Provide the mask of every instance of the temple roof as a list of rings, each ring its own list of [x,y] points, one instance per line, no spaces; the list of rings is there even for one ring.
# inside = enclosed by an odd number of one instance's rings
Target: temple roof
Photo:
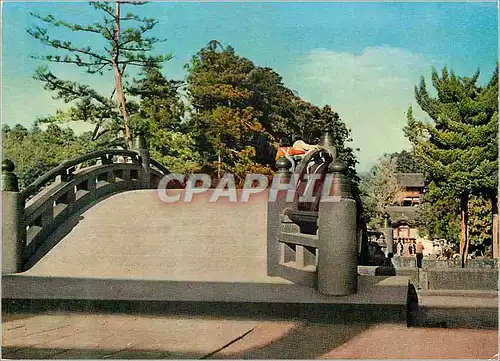
[[[399,173],[398,176],[400,186],[405,187],[423,188],[424,186],[424,175],[421,173]]]
[[[404,221],[411,225],[415,223],[416,217],[416,213],[417,207],[407,206],[388,206],[386,209],[390,216],[390,219],[393,224],[398,223]]]

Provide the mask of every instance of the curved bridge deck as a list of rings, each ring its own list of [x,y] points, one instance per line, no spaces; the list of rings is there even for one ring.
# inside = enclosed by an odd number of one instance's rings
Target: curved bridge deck
[[[230,203],[226,196],[213,203],[209,202],[211,191],[194,196],[193,202],[163,203],[155,190],[139,190],[115,195],[97,203],[82,213],[71,218],[53,234],[55,246],[32,269],[20,274],[3,276],[3,297],[23,299],[90,299],[184,301],[282,302],[301,303],[336,303],[389,305],[406,307],[408,277],[359,276],[359,293],[344,297],[323,296],[310,288],[299,286],[279,277],[268,277],[266,268],[267,196],[265,192],[251,195],[248,203]],[[169,190],[169,195],[179,191],[183,197],[183,190]]]

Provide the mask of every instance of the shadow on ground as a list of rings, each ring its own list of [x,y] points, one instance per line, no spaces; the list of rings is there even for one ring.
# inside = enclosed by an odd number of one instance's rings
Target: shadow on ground
[[[174,352],[166,350],[156,350],[126,349],[116,350],[75,348],[71,349],[55,349],[39,347],[4,347],[2,351],[4,358],[22,359],[98,359],[102,358],[119,359],[200,359],[204,358],[219,359],[311,359],[320,357],[337,348],[375,325],[383,323],[406,325],[406,312],[401,312],[401,308],[381,307],[376,310],[366,307],[350,305],[292,304],[192,302],[108,301],[67,300],[2,300],[2,321],[7,322],[41,314],[69,314],[73,313],[147,315],[157,317],[183,317],[199,319],[250,320],[262,321],[263,328],[256,327],[253,331],[207,354],[192,352]],[[491,321],[488,309],[480,310],[459,309],[437,310],[418,306],[411,310],[415,328],[466,328],[497,329],[498,321]],[[269,334],[267,328],[274,321],[286,321],[291,327],[281,329],[281,333]],[[199,334],[201,342],[205,335]]]
[[[198,359],[202,358],[249,359],[309,359],[316,358],[339,346],[370,327],[382,318],[386,322],[406,323],[400,307],[395,308],[387,307],[378,313],[364,307],[357,307],[349,305],[336,305],[237,303],[175,302],[72,301],[66,300],[21,300],[5,300],[2,304],[3,312],[3,321],[7,322],[39,314],[56,314],[61,315],[74,313],[151,315],[157,317],[183,317],[200,319],[257,320],[268,326],[274,321],[284,321],[292,327],[281,330],[284,332],[271,337],[264,328],[252,332],[210,353],[202,354],[191,352],[171,352],[164,350],[133,350],[77,349],[59,349],[43,348],[43,346],[17,348],[3,347],[3,357],[18,359],[97,359],[101,358],[120,359]],[[201,342],[205,335],[199,335]]]
[[[102,359],[106,358],[111,359],[201,359],[204,355],[196,353],[183,353],[163,351],[149,351],[137,350],[131,351],[126,349],[117,351],[98,349],[76,349],[44,348],[21,348],[2,347],[2,359]]]
[[[362,322],[366,323],[385,322],[405,322],[407,315],[400,305],[377,305],[376,309],[371,305],[333,304],[265,303],[217,302],[201,302],[135,301],[111,300],[65,300],[55,299],[31,300],[3,299],[2,304],[2,311],[5,317],[13,317],[17,314],[32,314],[53,312],[128,314],[164,316],[186,315],[210,318],[273,320],[291,320],[330,323],[355,323]]]
[[[99,359],[103,358],[118,359],[240,359],[314,359],[336,348],[370,327],[370,324],[322,324],[306,322],[300,323],[280,338],[273,340],[269,340],[266,344],[255,347],[237,347],[238,351],[225,350],[224,344],[219,350],[206,354],[191,352],[173,352],[162,350],[130,350],[82,349],[76,348],[72,349],[33,347],[18,348],[12,347],[2,347],[2,358],[21,359]],[[236,345],[237,341],[231,345]]]

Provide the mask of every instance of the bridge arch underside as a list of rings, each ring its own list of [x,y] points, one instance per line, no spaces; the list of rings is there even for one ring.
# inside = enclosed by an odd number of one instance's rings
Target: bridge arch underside
[[[64,238],[79,221],[87,210],[109,197],[120,193],[143,188],[141,176],[141,165],[136,163],[128,163],[116,164],[98,165],[85,168],[76,173],[72,178],[57,181],[45,188],[33,198],[27,201],[23,219],[26,232],[26,246],[23,256],[23,271],[31,268],[57,244]],[[164,174],[152,168],[150,178],[151,185],[157,185]]]

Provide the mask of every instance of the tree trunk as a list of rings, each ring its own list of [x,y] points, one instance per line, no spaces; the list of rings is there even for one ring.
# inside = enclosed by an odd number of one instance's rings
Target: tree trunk
[[[467,227],[468,223],[468,204],[469,194],[467,191],[462,193],[460,200],[461,218],[461,222],[460,245],[460,254],[462,262],[462,268],[464,268],[467,257],[468,247],[468,231]]]
[[[221,171],[222,165],[222,161],[220,152],[219,150],[218,156],[218,160],[217,175],[218,181],[221,177],[221,175],[222,169]]]
[[[493,194],[491,198],[492,208],[492,244],[493,258],[498,258],[499,256],[499,236],[498,231],[499,233],[498,214],[498,198],[496,194]]]
[[[115,85],[116,92],[117,98],[121,108],[121,111],[124,123],[124,135],[129,148],[132,148],[132,139],[128,123],[128,116],[126,108],[125,98],[123,90],[122,79],[122,74],[120,71],[118,63],[120,36],[120,2],[116,0],[115,4],[116,14],[116,23],[115,40],[116,42],[114,52],[112,58],[112,65],[114,73]]]

